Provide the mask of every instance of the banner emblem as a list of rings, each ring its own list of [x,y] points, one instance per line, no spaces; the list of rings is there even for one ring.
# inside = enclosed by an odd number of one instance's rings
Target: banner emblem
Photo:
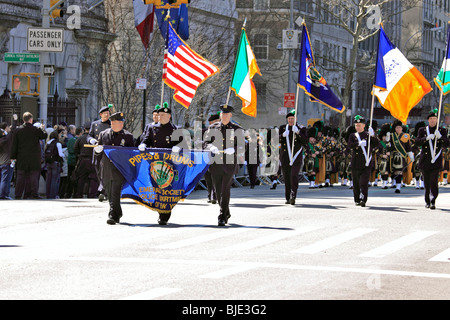
[[[169,186],[172,182],[174,178],[174,171],[172,166],[168,163],[164,161],[155,161],[151,163],[150,170],[150,174],[153,179],[160,188],[163,189]]]

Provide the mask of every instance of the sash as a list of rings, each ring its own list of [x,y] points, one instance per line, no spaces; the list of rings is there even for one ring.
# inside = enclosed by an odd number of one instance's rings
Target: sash
[[[407,158],[407,153],[402,144],[400,141],[398,134],[395,131],[392,136],[393,137],[393,141],[395,149],[401,154],[403,158]]]
[[[435,162],[440,155],[442,151],[442,147],[441,149],[437,155],[435,155],[435,150],[432,141],[435,139],[431,139],[427,141],[429,141],[430,151],[432,156],[431,163],[435,163]],[[427,136],[430,135],[429,126],[426,127],[427,135]],[[437,131],[437,128],[436,129]]]
[[[300,153],[302,151],[303,147],[300,148],[297,153],[293,156],[290,144],[290,139],[289,134],[287,138],[286,136],[287,150],[288,148],[289,161],[290,159],[289,165],[292,166],[294,162]],[[295,132],[292,131],[292,132],[295,137]],[[295,138],[294,141],[295,143]],[[295,147],[295,144],[294,145]]]
[[[361,148],[363,152],[364,156],[366,160],[365,166],[368,167],[370,163],[372,156],[373,155],[368,156],[368,152],[367,151],[365,148],[361,146]],[[360,142],[362,141],[358,132],[355,132],[355,136],[357,137],[359,143]],[[369,138],[370,140],[370,137]]]

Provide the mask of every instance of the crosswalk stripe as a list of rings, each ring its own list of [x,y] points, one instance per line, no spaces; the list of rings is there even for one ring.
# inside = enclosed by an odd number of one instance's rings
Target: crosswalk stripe
[[[301,228],[293,230],[286,230],[254,239],[246,242],[224,248],[226,250],[241,251],[251,249],[284,239],[290,237],[298,235],[304,233],[319,229],[321,227],[310,226],[306,226]]]
[[[450,262],[450,248],[448,249],[447,249],[435,256],[428,260],[429,261],[449,262]]]
[[[249,230],[245,228],[237,228],[235,229],[229,229],[223,230],[216,232],[191,238],[178,241],[158,246],[155,248],[171,249],[175,249],[184,247],[205,242],[223,237],[228,236],[234,235]]]
[[[317,242],[310,245],[304,246],[291,252],[295,253],[300,253],[313,254],[336,246],[353,239],[374,231],[378,229],[366,228],[356,228],[358,229],[351,230],[322,240]]]
[[[121,300],[149,300],[154,299],[176,292],[180,291],[182,289],[176,288],[172,288],[160,287],[162,288],[157,288],[144,292],[134,295],[120,299]]]
[[[422,240],[436,233],[437,232],[431,231],[417,231],[412,233],[390,242],[383,245],[374,249],[361,254],[358,256],[364,257],[368,257],[379,258],[395,252],[400,250],[406,247]]]

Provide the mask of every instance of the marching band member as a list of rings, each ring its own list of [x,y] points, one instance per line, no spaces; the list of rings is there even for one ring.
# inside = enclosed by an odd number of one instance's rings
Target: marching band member
[[[394,180],[396,187],[395,193],[400,193],[401,188],[402,184],[403,173],[406,168],[414,161],[414,155],[412,151],[409,134],[403,132],[403,126],[401,121],[395,120],[392,125],[392,132],[391,137],[392,141],[390,150],[392,154],[391,157],[391,175],[394,184]]]

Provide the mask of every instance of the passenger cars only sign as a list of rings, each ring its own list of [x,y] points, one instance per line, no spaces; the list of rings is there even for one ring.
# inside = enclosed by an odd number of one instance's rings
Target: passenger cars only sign
[[[27,51],[32,52],[63,52],[64,42],[64,29],[52,28],[28,28],[27,33]]]

